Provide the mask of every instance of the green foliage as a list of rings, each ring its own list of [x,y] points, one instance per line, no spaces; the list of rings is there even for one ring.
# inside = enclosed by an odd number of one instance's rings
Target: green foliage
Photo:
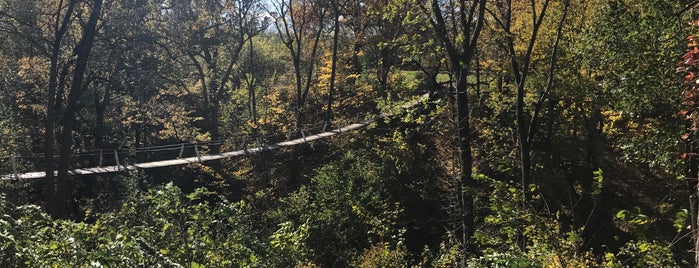
[[[590,196],[594,199],[595,199],[599,198],[601,193],[602,193],[604,180],[602,168],[597,170],[593,172],[592,190],[590,194]]]
[[[400,245],[395,249],[386,243],[377,243],[364,251],[361,255],[357,257],[352,266],[356,267],[371,268],[396,268],[409,267],[409,254],[406,249],[406,248]]]
[[[640,208],[636,207],[632,211],[628,210],[619,210],[616,214],[616,218],[621,221],[640,239],[646,239],[646,234],[652,220],[649,216],[642,214]]]
[[[482,175],[477,178],[482,182],[492,186],[490,190],[479,195],[480,200],[489,206],[484,216],[484,225],[479,228],[474,236],[478,247],[482,252],[482,256],[470,259],[468,263],[474,267],[567,267],[567,265],[580,266],[591,266],[596,264],[592,254],[581,247],[582,242],[581,229],[565,230],[562,225],[560,213],[552,214],[546,214],[538,212],[531,207],[523,208],[519,202],[521,198],[521,190],[517,187],[504,182],[494,180]],[[546,202],[540,196],[534,195],[535,202]],[[534,193],[537,188],[533,188]],[[524,244],[525,248],[520,247]]]
[[[271,246],[284,254],[286,259],[293,260],[305,260],[308,258],[309,252],[305,242],[308,237],[308,225],[307,222],[296,227],[290,221],[279,223],[279,229],[274,232],[270,238]]]
[[[665,0],[639,1],[628,1],[614,0],[598,5],[594,17],[588,20],[589,24],[583,36],[586,42],[580,42],[579,46],[583,47],[585,69],[589,69],[598,80],[604,96],[608,97],[613,109],[634,113],[639,115],[672,114],[678,103],[679,95],[666,88],[671,85],[678,85],[673,68],[667,68],[667,61],[676,57],[677,49],[682,47],[683,36],[678,36],[681,25],[667,18],[673,16],[673,11],[681,8],[678,2]],[[644,60],[638,60],[640,56]]]
[[[282,200],[283,207],[272,215],[274,220],[283,222],[273,239],[285,238],[275,243],[279,249],[285,249],[301,262],[305,261],[304,257],[308,252],[319,264],[326,265],[336,264],[350,265],[354,257],[361,253],[360,249],[367,248],[372,244],[378,242],[395,245],[401,241],[402,231],[397,222],[402,213],[401,205],[389,201],[387,189],[391,183],[384,175],[381,167],[365,155],[366,151],[349,151],[339,161],[328,164],[318,170],[309,183]],[[293,231],[291,222],[285,219],[294,219],[298,222],[306,222]],[[300,246],[303,239],[308,249],[297,248],[288,245],[292,244]],[[377,253],[371,251],[363,253],[372,255]]]
[[[525,256],[505,252],[503,253],[495,253],[480,257],[476,260],[471,260],[468,265],[471,267],[495,267],[499,268],[512,267],[540,267],[542,263],[532,263],[532,261]]]
[[[139,249],[133,237],[126,236],[115,228],[105,230],[99,221],[93,224],[77,223],[66,221],[54,221],[37,206],[24,206],[14,207],[4,202],[3,207],[5,215],[1,225],[3,254],[3,264],[11,266],[36,267],[70,266],[74,267],[87,266],[91,267],[124,265],[133,266],[149,262]],[[5,196],[0,196],[3,201]]]
[[[462,251],[462,247],[456,243],[455,243],[453,235],[449,234],[448,239],[440,244],[439,249],[437,256],[432,258],[431,266],[436,267],[443,268],[450,267],[454,267],[459,265],[459,260],[462,259],[461,253]]]
[[[201,187],[187,195],[171,183],[147,191],[127,193],[120,209],[102,214],[94,213],[89,216],[92,223],[52,220],[37,206],[12,207],[2,195],[0,199],[5,217],[0,223],[4,263],[31,267],[62,266],[146,266],[153,267],[208,266],[283,267],[311,265],[316,261],[323,263],[341,262],[371,267],[385,267],[390,264],[400,267],[407,265],[409,255],[402,243],[402,230],[397,224],[402,208],[397,204],[387,202],[386,182],[380,177],[381,169],[362,156],[350,153],[335,166],[329,165],[319,171],[308,187],[303,187],[282,201],[282,210],[263,216],[271,221],[269,228],[255,224],[263,220],[251,204],[257,199],[265,199],[265,195],[250,196],[248,201],[231,202]],[[288,220],[282,221],[275,227],[271,224],[283,218],[301,218],[303,223],[298,225]]]
[[[680,174],[683,164],[683,160],[675,153],[683,146],[677,137],[682,135],[682,127],[677,120],[671,120],[651,118],[645,118],[634,115],[622,114],[623,119],[618,119],[615,125],[611,124],[605,126],[605,132],[615,132],[609,137],[614,137],[613,141],[615,149],[621,152],[620,159],[627,162],[641,163],[653,168],[661,169],[672,174]]]
[[[276,253],[272,246],[251,223],[249,205],[245,202],[232,203],[220,198],[214,204],[204,200],[212,198],[211,194],[202,188],[185,196],[176,186],[169,185],[132,196],[118,212],[98,215],[92,223],[52,220],[37,206],[24,206],[14,207],[6,202],[4,195],[0,196],[4,217],[0,222],[0,236],[4,265],[31,267],[67,267],[122,266],[177,267],[197,265],[267,267],[281,265],[285,257]]]
[[[630,241],[624,245],[617,254],[609,253],[605,254],[605,266],[617,268],[626,267],[680,267],[673,258],[673,254],[668,246],[656,242],[638,241]]]
[[[685,229],[688,216],[688,210],[686,209],[682,209],[676,213],[675,216],[673,223],[673,228],[674,226],[678,233],[683,231]]]
[[[632,224],[637,225],[639,226],[648,224],[648,216],[647,216],[638,212],[640,211],[637,207],[636,209],[637,212],[631,212],[627,210],[621,210],[617,212],[616,217],[619,219],[627,221]]]
[[[670,89],[680,85],[674,70],[668,63],[673,62],[684,45],[682,31],[685,26],[676,20],[670,19],[681,6],[679,2],[666,0],[639,1],[633,0],[602,1],[591,10],[591,18],[585,23],[579,40],[585,41],[573,44],[571,50],[582,63],[578,68],[583,70],[584,77],[594,79],[595,85],[589,86],[587,96],[597,103],[602,109],[621,113],[623,120],[614,126],[619,132],[610,140],[617,151],[622,152],[622,159],[629,162],[639,162],[674,173],[681,173],[682,161],[676,156],[682,145],[676,137],[682,133],[682,123],[674,118],[680,104],[680,94]]]

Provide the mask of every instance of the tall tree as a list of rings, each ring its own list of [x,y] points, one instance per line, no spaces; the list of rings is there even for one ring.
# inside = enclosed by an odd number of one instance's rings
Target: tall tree
[[[464,0],[444,2],[437,0],[431,0],[421,4],[421,8],[430,18],[430,22],[436,36],[445,48],[449,71],[452,82],[456,114],[454,119],[456,123],[458,144],[457,145],[460,173],[459,205],[462,215],[459,236],[464,250],[461,265],[465,266],[466,249],[474,231],[474,215],[473,198],[469,191],[476,185],[472,176],[472,167],[473,163],[471,145],[471,135],[469,102],[467,85],[472,66],[472,62],[476,55],[478,42],[484,23],[486,4],[486,0]]]
[[[76,42],[76,22],[80,15],[81,1],[75,0],[57,0],[55,1],[38,1],[34,2],[16,1],[8,2],[0,11],[4,31],[19,37],[31,44],[31,51],[39,50],[39,57],[44,57],[48,63],[48,81],[45,104],[46,110],[44,125],[44,143],[43,148],[45,159],[44,164],[47,180],[48,209],[54,217],[66,217],[66,196],[61,191],[65,191],[67,181],[55,176],[56,164],[54,160],[56,136],[56,123],[65,119],[62,112],[63,100],[65,85],[70,81],[69,72],[76,62],[72,57],[79,51],[73,47]],[[32,16],[27,16],[34,11],[38,11]],[[27,5],[35,7],[27,9]]]
[[[254,0],[246,0],[224,1],[209,0],[195,3],[187,1],[173,1],[163,16],[170,18],[166,24],[167,32],[165,38],[169,39],[169,44],[164,44],[174,51],[173,56],[177,58],[182,56],[188,60],[183,68],[190,64],[194,69],[192,74],[198,83],[201,94],[204,118],[207,122],[207,129],[213,141],[221,139],[219,123],[222,102],[228,97],[233,89],[241,85],[242,77],[238,77],[235,71],[241,56],[241,52],[250,39],[263,31],[267,26],[267,21],[262,17],[260,1]],[[212,151],[217,152],[219,147],[213,147]]]
[[[73,133],[76,114],[79,108],[78,103],[82,96],[85,88],[84,79],[93,46],[94,40],[98,33],[97,25],[102,13],[103,0],[95,0],[83,8],[89,8],[89,17],[85,25],[82,26],[82,35],[78,43],[73,52],[76,58],[76,63],[74,67],[67,103],[63,116],[62,132],[60,140],[60,150],[57,181],[56,188],[55,205],[53,215],[57,217],[66,217],[68,214],[68,204],[71,191],[70,184],[70,178],[68,172],[71,163],[70,155],[72,151],[73,139]]]
[[[401,57],[400,55],[401,49],[408,43],[400,37],[409,30],[403,22],[411,8],[410,5],[406,5],[399,1],[379,0],[366,2],[366,11],[360,11],[367,14],[362,16],[363,20],[358,19],[355,28],[359,28],[358,32],[366,36],[359,36],[358,38],[366,39],[362,45],[367,47],[363,49],[369,51],[369,59],[377,63],[366,67],[373,68],[377,78],[377,88],[380,96],[391,92],[391,86],[389,82],[389,77],[392,68],[401,63]]]
[[[319,53],[320,41],[324,29],[327,12],[326,4],[321,0],[281,0],[274,3],[274,14],[276,21],[275,25],[281,39],[284,44],[288,49],[291,56],[294,69],[294,73],[296,100],[294,109],[296,117],[296,128],[301,129],[303,111],[308,95],[313,83],[314,72]]]
[[[331,4],[333,20],[333,28],[332,49],[331,70],[329,86],[328,97],[325,119],[325,123],[326,127],[331,125],[331,122],[333,114],[332,108],[335,95],[335,91],[336,83],[335,84],[337,70],[338,52],[338,41],[339,37],[340,25],[339,19],[341,15],[340,12],[340,5],[339,0],[332,0]]]
[[[562,14],[556,26],[556,35],[551,48],[545,85],[537,91],[537,97],[533,104],[533,113],[527,114],[527,104],[525,100],[527,93],[527,83],[533,69],[532,65],[535,46],[540,43],[538,39],[546,18],[550,17],[549,13],[550,0],[540,1],[532,1],[528,3],[509,0],[497,2],[499,16],[490,11],[493,17],[504,32],[504,46],[508,54],[510,66],[516,89],[515,114],[519,142],[520,176],[524,200],[526,201],[529,195],[529,185],[531,181],[531,153],[539,115],[547,97],[554,83],[554,73],[558,48],[570,1],[565,0],[562,6]],[[514,18],[521,15],[516,10],[527,10],[530,15],[529,33],[517,33],[513,28]],[[517,51],[518,42],[522,42],[525,48],[523,52]]]
[[[54,36],[50,46],[50,61],[47,109],[44,133],[45,147],[44,145],[45,165],[45,170],[48,182],[49,210],[55,216],[60,217],[65,216],[65,207],[60,207],[61,205],[65,206],[64,201],[59,199],[60,181],[54,175],[55,166],[54,161],[54,154],[56,107],[56,103],[55,98],[58,90],[59,62],[63,48],[63,39],[69,27],[75,6],[77,1],[72,0],[68,0],[67,7],[63,10],[63,1],[59,1],[58,8],[53,24]]]

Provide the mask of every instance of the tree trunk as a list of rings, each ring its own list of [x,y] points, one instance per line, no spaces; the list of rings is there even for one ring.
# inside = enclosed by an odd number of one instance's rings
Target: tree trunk
[[[254,58],[253,41],[250,37],[249,44],[249,77],[248,82],[249,100],[249,104],[250,114],[251,120],[257,124],[258,117],[256,99],[255,85],[254,66]]]
[[[109,89],[105,87],[105,95],[103,100],[100,100],[99,92],[96,85],[95,99],[94,97],[95,118],[94,141],[94,145],[96,149],[102,149],[104,141],[104,130],[103,132],[104,124],[104,117],[108,99]]]
[[[455,43],[450,35],[449,26],[444,18],[441,1],[432,0],[430,4],[434,19],[431,23],[435,29],[437,36],[444,45],[449,63],[449,71],[454,78],[456,115],[455,117],[457,132],[459,163],[460,168],[458,196],[460,230],[456,230],[463,250],[460,260],[462,268],[466,266],[465,260],[471,244],[471,239],[474,232],[474,209],[473,198],[469,192],[476,186],[472,176],[472,169],[473,163],[471,147],[470,113],[467,86],[467,78],[476,52],[477,42],[483,26],[483,19],[485,12],[486,0],[480,0],[469,3],[472,9],[467,12],[463,9],[461,15],[470,17],[459,17],[461,25],[454,27],[458,34],[468,37],[467,41],[460,43]],[[463,8],[468,6],[465,1],[461,1],[459,7]]]
[[[465,243],[469,241],[473,234],[474,230],[474,218],[473,197],[469,194],[467,190],[472,189],[476,186],[472,176],[472,169],[473,163],[471,145],[470,121],[469,104],[467,88],[467,75],[469,68],[457,68],[458,75],[456,81],[456,110],[457,114],[455,119],[458,132],[458,151],[460,163],[460,182],[461,188],[459,192],[459,201],[463,215],[461,239]],[[470,63],[470,57],[464,61]]]
[[[60,218],[64,218],[68,216],[70,190],[69,185],[70,183],[68,171],[70,164],[70,154],[72,147],[72,133],[75,122],[75,115],[78,109],[78,104],[83,92],[83,85],[82,81],[84,77],[95,37],[97,33],[96,28],[101,12],[102,6],[102,0],[95,0],[88,22],[84,27],[82,37],[75,50],[77,56],[76,65],[73,73],[73,77],[68,98],[68,104],[65,109],[62,133],[60,143],[60,154],[58,170],[58,177],[56,189],[56,199],[54,216]]]
[[[522,83],[517,88],[516,113],[517,129],[520,142],[519,144],[520,150],[521,178],[521,182],[523,202],[527,202],[529,194],[528,187],[530,182],[531,172],[531,144],[528,137],[527,132],[528,127],[524,115],[524,79],[523,79],[517,83]]]
[[[338,58],[337,53],[338,48],[339,24],[339,5],[338,0],[334,0],[333,3],[334,27],[333,38],[333,45],[332,54],[331,71],[330,82],[328,96],[328,101],[326,113],[325,118],[325,127],[324,131],[331,126],[333,113],[332,110],[335,87],[335,84],[337,68],[337,62]]]
[[[533,23],[531,35],[529,38],[526,51],[522,58],[520,66],[515,48],[514,39],[513,35],[507,35],[506,40],[512,71],[517,88],[517,94],[515,103],[516,107],[516,122],[519,141],[521,173],[521,181],[522,197],[523,206],[529,200],[529,185],[531,178],[531,153],[533,141],[532,137],[535,129],[536,119],[543,103],[544,98],[552,83],[552,74],[555,63],[555,54],[560,36],[560,30],[563,24],[569,3],[567,0],[564,9],[564,14],[558,25],[558,30],[556,42],[554,46],[553,55],[549,71],[549,83],[546,89],[541,92],[538,102],[534,105],[536,110],[528,122],[525,117],[524,109],[525,103],[524,98],[526,93],[525,89],[532,57],[532,52],[537,40],[539,31],[546,15],[550,0],[546,0],[541,7],[540,14],[537,15],[534,1],[531,2],[532,18]],[[507,33],[511,33],[512,3],[508,1],[506,6],[504,6],[504,29]]]
[[[55,25],[55,34],[52,46],[49,75],[48,95],[44,137],[45,141],[44,153],[45,155],[45,168],[47,184],[47,209],[52,216],[56,217],[60,216],[59,210],[60,210],[58,193],[57,186],[59,182],[54,174],[55,168],[54,154],[55,136],[56,106],[57,108],[56,97],[58,91],[59,69],[60,54],[62,49],[62,41],[68,29],[73,11],[76,4],[76,0],[70,0],[67,5],[65,14],[62,19],[60,9],[56,16]],[[63,4],[61,0],[59,7]]]
[[[60,38],[57,38],[53,45],[54,46],[51,57],[50,72],[48,92],[47,112],[46,116],[44,137],[45,143],[44,151],[45,157],[45,168],[47,183],[46,189],[48,198],[47,206],[49,213],[55,211],[54,205],[57,204],[56,195],[56,186],[57,182],[54,173],[54,162],[55,126],[56,115],[55,108],[55,98],[57,90],[58,64],[60,49]]]

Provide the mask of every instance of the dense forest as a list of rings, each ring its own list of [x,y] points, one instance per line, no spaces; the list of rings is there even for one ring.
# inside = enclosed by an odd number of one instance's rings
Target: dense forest
[[[0,0],[0,267],[695,267],[699,266],[698,188],[699,162],[699,68],[699,0],[45,0]],[[195,158],[186,165],[132,168],[136,163]],[[75,169],[113,166],[115,172],[79,175]],[[241,150],[247,153],[206,162],[201,159]],[[338,134],[309,141],[305,138],[319,133]],[[290,146],[269,146],[292,140],[302,140]],[[361,121],[352,131],[338,131]]]

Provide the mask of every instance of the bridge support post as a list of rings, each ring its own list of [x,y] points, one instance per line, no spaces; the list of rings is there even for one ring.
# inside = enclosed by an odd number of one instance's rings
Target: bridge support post
[[[182,143],[180,149],[178,157],[178,159],[181,159],[182,158],[185,147],[185,145],[186,144]]]
[[[243,136],[242,142],[240,146],[243,151],[247,152],[247,144],[246,146],[248,137],[247,135],[245,136]]]
[[[17,171],[17,167],[16,156],[14,155],[12,155],[10,159],[11,161],[12,173],[13,171],[14,177],[15,179],[19,179],[19,176]]]
[[[194,147],[196,155],[198,162],[202,162],[201,159],[198,147],[199,146],[195,144]]]
[[[116,162],[117,170],[117,171],[121,171],[121,167],[119,158],[118,153],[118,151],[116,150],[114,150],[115,162]]]

